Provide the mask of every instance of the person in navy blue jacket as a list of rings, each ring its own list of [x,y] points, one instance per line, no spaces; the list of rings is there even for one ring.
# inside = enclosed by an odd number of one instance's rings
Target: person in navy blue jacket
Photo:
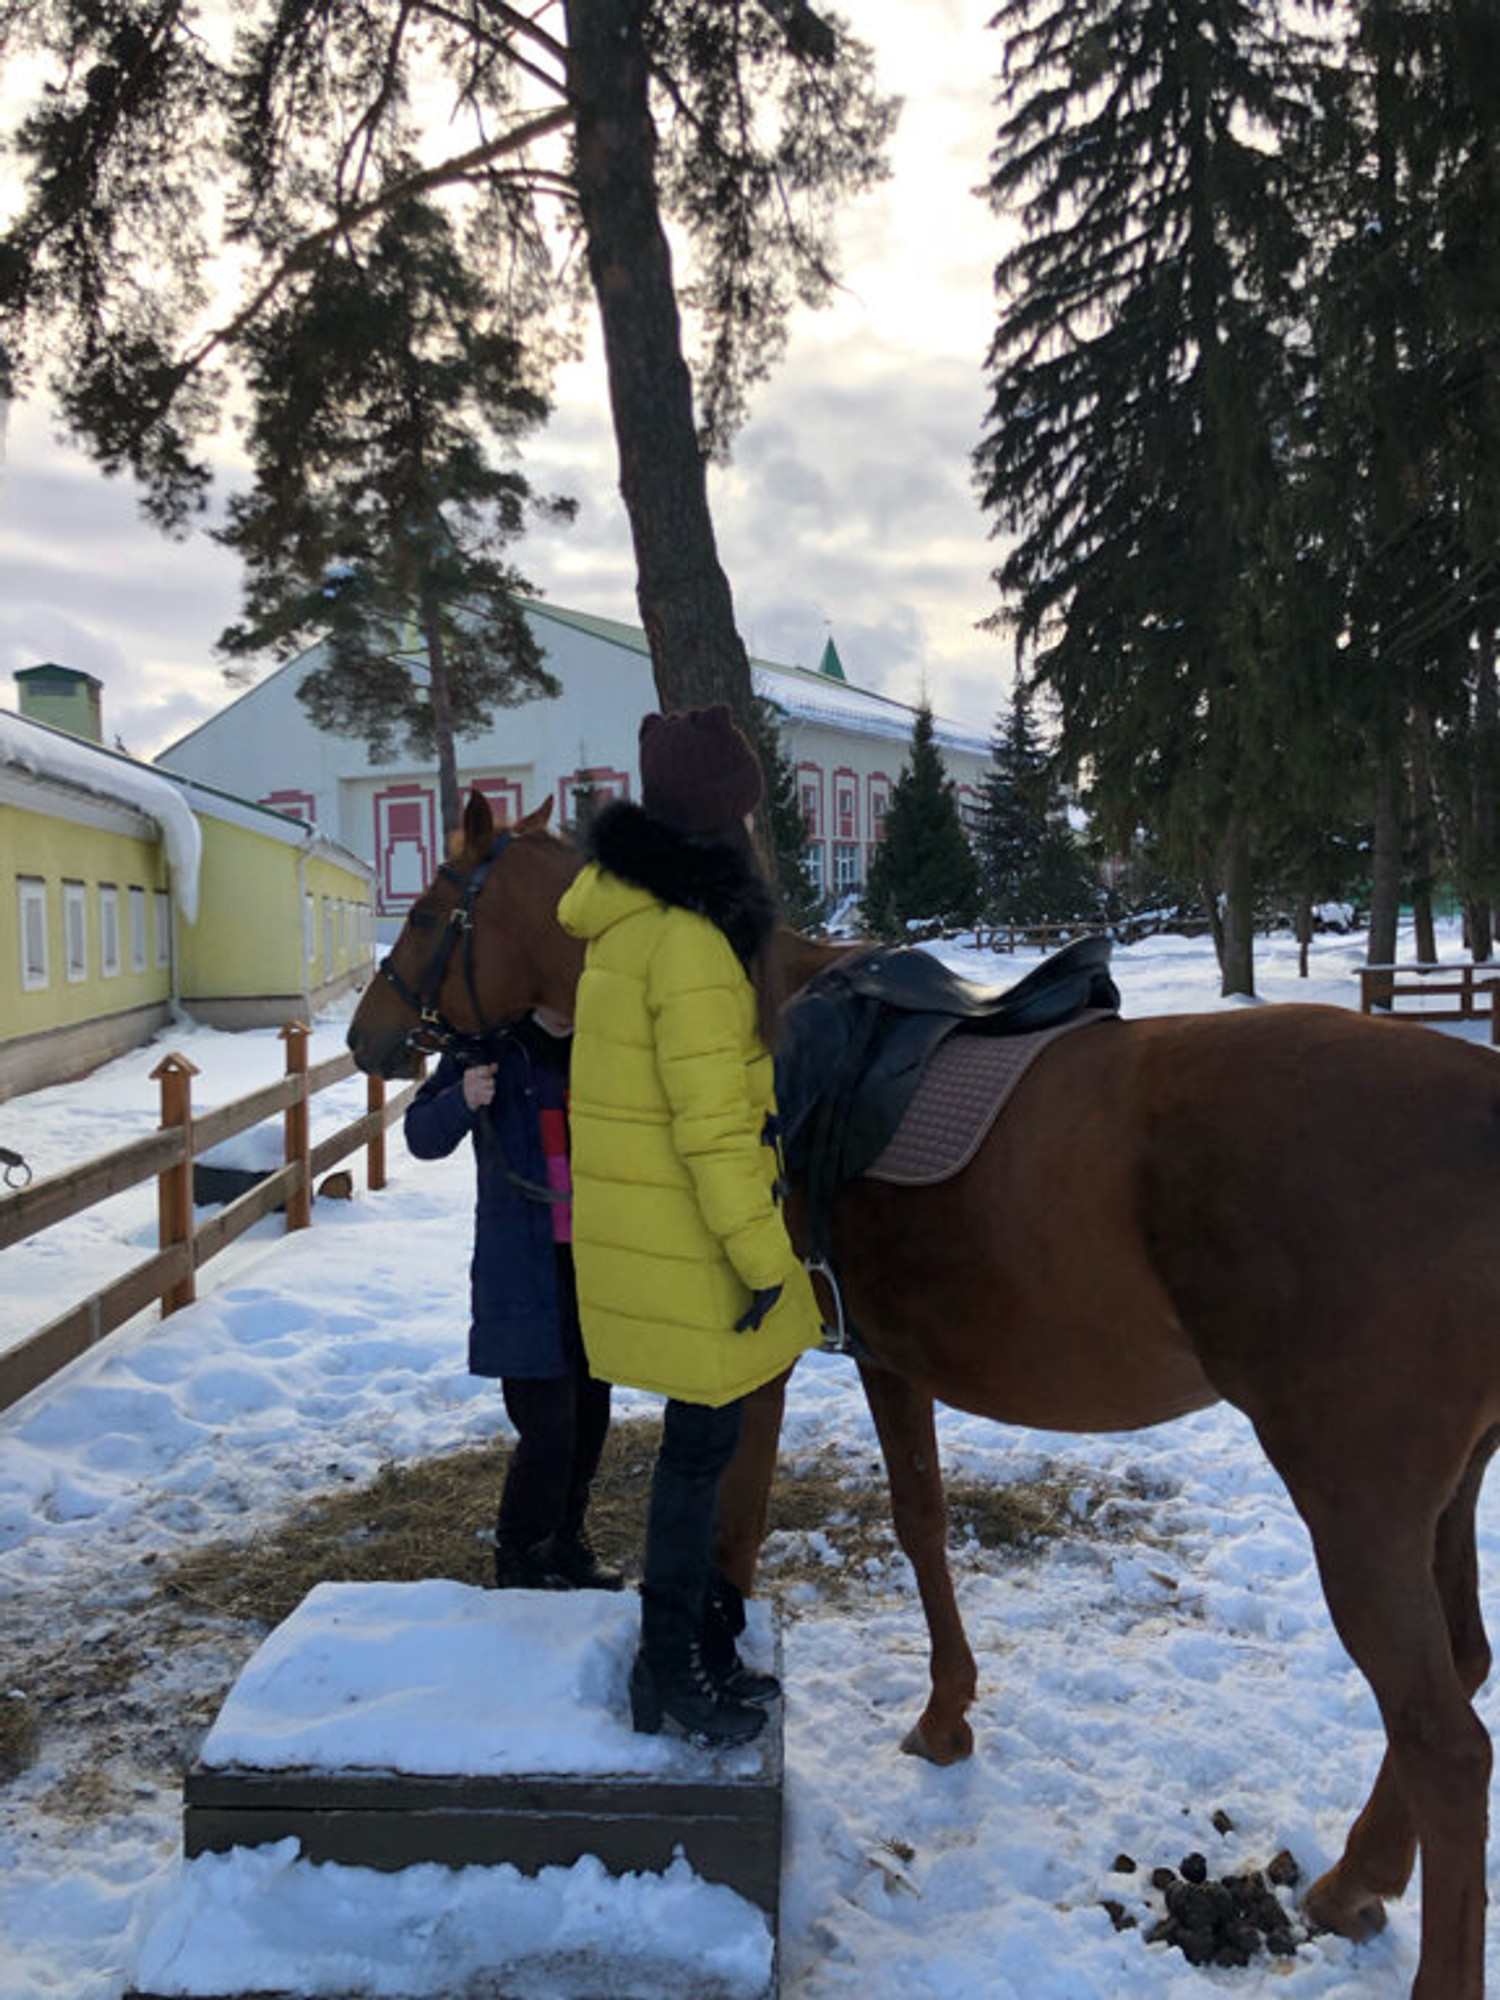
[[[445,1054],[406,1110],[404,1128],[408,1148],[418,1159],[444,1158],[471,1135],[475,1146],[477,1189],[471,1280],[470,1372],[499,1379],[517,1439],[500,1495],[495,1542],[495,1577],[499,1587],[622,1588],[622,1576],[600,1569],[584,1527],[590,1492],[610,1421],[610,1385],[591,1376],[582,1347],[572,1254],[566,1106],[571,1026],[541,1010],[495,1036],[491,1061],[466,1065]]]

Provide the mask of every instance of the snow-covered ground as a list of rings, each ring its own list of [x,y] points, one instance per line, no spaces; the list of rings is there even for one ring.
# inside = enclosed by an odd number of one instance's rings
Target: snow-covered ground
[[[1137,1994],[1184,2000],[1217,1989],[1300,2000],[1402,2000],[1416,1964],[1416,1891],[1371,1945],[1321,1937],[1240,1970],[1196,1970],[1166,1944],[1147,1945],[1149,1870],[1199,1850],[1217,1876],[1291,1850],[1307,1876],[1333,1860],[1379,1760],[1374,1704],[1330,1631],[1304,1533],[1241,1418],[1219,1409],[1162,1429],[1104,1439],[1020,1432],[945,1412],[941,1436],[949,1470],[1000,1483],[1054,1473],[1072,1490],[1081,1530],[1026,1561],[967,1545],[954,1550],[961,1600],[982,1668],[973,1761],[937,1771],[898,1752],[926,1685],[926,1632],[902,1558],[875,1559],[851,1610],[803,1584],[783,1599],[787,1814],[780,1967],[784,2000],[1118,2000]],[[151,1565],[212,1536],[254,1536],[313,1492],[503,1430],[499,1392],[463,1373],[471,1165],[411,1163],[395,1134],[387,1191],[317,1206],[314,1228],[289,1238],[271,1217],[201,1273],[199,1302],[164,1323],[148,1312],[0,1419],[0,1695],[19,1688],[43,1711],[39,1759],[0,1789],[0,2000],[114,2000],[146,1972],[270,1989],[335,1949],[343,1991],[457,1993],[471,1968],[512,1951],[527,2000],[552,1990],[526,1959],[528,1941],[609,1939],[620,1963],[655,1964],[656,1991],[753,1990],[754,1923],[685,1870],[615,1883],[590,1862],[526,1883],[505,1869],[383,1877],[307,1866],[282,1848],[181,1869],[177,1775],[201,1745],[173,1710],[208,1675],[224,1692],[240,1659],[162,1654],[137,1686],[114,1687],[106,1671],[112,1636],[149,1619]],[[239,1095],[281,1071],[277,1038],[181,1027],[82,1082],[0,1103],[0,1140],[44,1175],[152,1129],[157,1115],[150,1071],[170,1047],[191,1057],[199,1105]],[[151,1249],[155,1198],[149,1186],[5,1253],[0,1342],[20,1336]],[[867,1472],[876,1450],[852,1369],[817,1355],[795,1372],[784,1457]],[[1128,1015],[1222,1007],[1208,945],[1167,937],[1116,953]],[[48,1730],[38,1663],[62,1650],[100,1658],[100,1701],[135,1726],[98,1735],[107,1769],[80,1771],[73,1736]],[[1360,942],[1323,940],[1304,983],[1290,942],[1261,943],[1257,963],[1264,998],[1356,1001]],[[507,1626],[496,1594],[461,1593],[433,1611],[437,1645],[481,1604],[493,1644],[534,1668],[543,1637]],[[417,1654],[390,1644],[376,1694],[408,1695]],[[943,950],[964,971],[1009,982],[1033,962]],[[588,1734],[551,1709],[539,1745],[564,1761]],[[1500,1500],[1480,1511],[1486,1573],[1500,1578]],[[319,1117],[337,1123],[363,1107],[359,1081],[328,1095]],[[190,1973],[183,1955],[188,1908],[211,1917]],[[343,1019],[317,1023],[314,1061],[341,1046]],[[1491,1978],[1500,1985],[1500,1927],[1491,1921]],[[1141,1921],[1116,1931],[1105,1897]],[[454,1717],[455,1764],[474,1746]],[[620,1394],[621,1417],[650,1405]]]

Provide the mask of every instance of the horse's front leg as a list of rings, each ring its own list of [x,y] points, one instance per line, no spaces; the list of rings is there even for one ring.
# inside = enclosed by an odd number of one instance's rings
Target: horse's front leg
[[[861,1377],[886,1463],[896,1538],[914,1568],[929,1632],[931,1691],[924,1713],[905,1739],[902,1749],[944,1765],[971,1755],[974,1736],[966,1715],[976,1692],[976,1666],[959,1613],[947,1558],[947,1512],[936,1442],[933,1399],[888,1370],[861,1366]]]
[[[719,1483],[716,1537],[716,1563],[721,1573],[746,1597],[753,1593],[759,1557],[765,1537],[770,1490],[774,1476],[790,1369],[746,1395],[738,1446]]]

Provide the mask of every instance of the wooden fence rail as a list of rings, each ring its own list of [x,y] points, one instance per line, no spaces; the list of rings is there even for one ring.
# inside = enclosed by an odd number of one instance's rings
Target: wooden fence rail
[[[340,1054],[309,1068],[307,1026],[294,1021],[283,1028],[286,1074],[271,1084],[194,1116],[190,1102],[194,1065],[175,1053],[166,1056],[152,1073],[161,1097],[160,1130],[96,1158],[0,1197],[0,1251],[154,1177],[158,1186],[158,1248],[155,1253],[0,1355],[0,1409],[5,1409],[157,1299],[165,1316],[194,1300],[196,1271],[263,1216],[284,1205],[288,1231],[311,1223],[313,1181],[337,1161],[365,1147],[367,1186],[374,1191],[386,1185],[386,1131],[415,1093],[415,1082],[388,1100],[382,1078],[368,1077],[365,1114],[311,1145],[309,1103],[316,1094],[357,1073],[352,1056]],[[283,1164],[201,1223],[194,1225],[192,1174],[194,1157],[279,1113],[283,1116]]]
[[[1376,1011],[1401,1012],[1400,1001],[1411,999],[1429,1003],[1409,1010],[1414,1018],[1432,1021],[1459,1021],[1489,1019],[1490,1043],[1500,1047],[1500,963],[1467,961],[1450,963],[1368,964],[1358,969],[1361,1013]]]
[[[1048,951],[1084,936],[1096,934],[1103,927],[1086,921],[1026,924],[1002,921],[980,923],[974,927],[973,941],[976,948],[1004,952],[1038,949]]]

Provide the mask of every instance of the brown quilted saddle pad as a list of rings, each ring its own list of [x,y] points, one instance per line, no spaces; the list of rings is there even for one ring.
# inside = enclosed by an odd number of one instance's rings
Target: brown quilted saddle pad
[[[947,1180],[968,1165],[1019,1081],[1041,1050],[1063,1035],[1095,1022],[1118,1019],[1112,1010],[1092,1008],[1056,1026],[1034,1033],[1016,1035],[950,1034],[929,1058],[921,1081],[894,1135],[866,1172],[866,1177],[904,1185],[925,1185]]]

